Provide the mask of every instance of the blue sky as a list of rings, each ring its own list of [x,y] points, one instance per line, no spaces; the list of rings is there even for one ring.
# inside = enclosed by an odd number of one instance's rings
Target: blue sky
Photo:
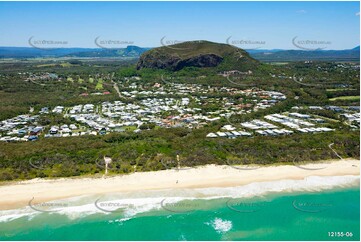
[[[282,49],[296,49],[291,40],[297,36],[297,40],[327,41],[321,48],[332,49],[348,49],[359,45],[360,27],[360,7],[359,2],[0,2],[0,46],[20,46],[29,47],[28,41],[30,37],[40,40],[67,41],[66,47],[97,47],[94,41],[97,36],[101,40],[109,40],[123,42],[145,47],[155,47],[161,45],[161,37],[166,44],[179,41],[203,39],[218,42],[226,43],[227,38],[243,47],[269,49],[277,48]],[[252,41],[247,45],[244,41]]]

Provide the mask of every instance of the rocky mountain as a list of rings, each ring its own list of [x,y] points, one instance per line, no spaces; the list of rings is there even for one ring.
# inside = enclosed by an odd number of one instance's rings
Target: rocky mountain
[[[230,45],[217,43],[206,41],[190,41],[172,45],[159,47],[150,50],[142,54],[137,64],[137,69],[147,68],[160,69],[166,69],[174,71],[180,70],[186,67],[215,67],[221,70],[231,70],[247,71],[254,68],[258,65],[258,61],[250,57],[248,53],[242,49],[240,49]]]

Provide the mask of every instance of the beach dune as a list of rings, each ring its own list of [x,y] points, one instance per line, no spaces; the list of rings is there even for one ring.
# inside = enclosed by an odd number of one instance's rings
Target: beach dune
[[[119,176],[114,176],[103,178],[76,178],[46,179],[33,179],[33,180],[9,183],[3,183],[0,187],[0,195],[1,193],[0,206],[1,210],[18,208],[27,206],[30,200],[35,197],[38,202],[45,202],[59,199],[79,196],[149,190],[188,188],[223,187],[231,187],[245,185],[255,182],[272,181],[289,179],[296,180],[311,176],[329,176],[360,175],[360,161],[353,159],[345,159],[343,160],[331,160],[318,163],[299,166],[293,165],[267,166],[259,167],[254,166],[250,167],[242,166],[225,166],[209,165],[200,167],[176,170],[167,170],[151,172],[142,172]]]

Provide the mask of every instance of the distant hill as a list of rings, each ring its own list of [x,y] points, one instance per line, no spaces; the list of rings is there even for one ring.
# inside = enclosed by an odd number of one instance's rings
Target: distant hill
[[[134,57],[136,58],[141,56],[145,52],[153,48],[144,48],[136,46],[129,46],[125,48],[113,49],[89,48],[64,48],[44,50],[31,47],[0,47],[0,58],[22,58],[55,57]],[[312,60],[325,61],[360,61],[360,45],[352,49],[342,50],[316,50],[312,51],[298,50],[287,50],[273,49],[269,50],[265,49],[243,50],[241,53],[263,62],[302,61]],[[170,50],[173,46],[163,46]],[[178,45],[186,45],[191,42],[186,42]],[[180,50],[185,47],[180,47]]]
[[[250,54],[251,54],[251,55],[255,53],[270,52],[274,52],[285,51],[282,49],[243,49],[246,51]]]
[[[139,57],[141,54],[150,49],[151,48],[143,48],[135,46],[129,46],[125,48],[115,49],[87,48],[71,48],[45,49],[39,49],[31,47],[0,47],[0,58],[28,58],[51,57]]]
[[[226,44],[216,43],[202,40],[200,41],[190,41],[172,45],[155,48],[148,51],[141,55],[137,65],[137,69],[149,68],[158,69],[166,69],[175,71],[183,69],[185,67],[216,67],[220,69],[246,71],[251,70],[258,65],[258,61],[250,57],[248,53],[242,49]]]
[[[277,51],[271,50],[272,51],[266,50],[259,50],[249,51],[251,56],[256,59],[262,61],[268,61],[272,62],[283,61],[306,61],[311,60],[316,61],[360,61],[360,46],[354,47],[356,48],[345,50],[316,50],[312,51],[298,50],[281,50]]]
[[[39,49],[31,47],[0,47],[0,58],[27,58],[48,57],[60,57],[73,53],[79,53],[93,51],[96,49],[86,48],[63,48],[44,50],[46,49]]]
[[[143,48],[136,46],[127,46],[126,48],[114,49],[98,49],[91,51],[86,51],[71,53],[65,56],[70,57],[139,57],[141,54],[150,49],[151,48]]]

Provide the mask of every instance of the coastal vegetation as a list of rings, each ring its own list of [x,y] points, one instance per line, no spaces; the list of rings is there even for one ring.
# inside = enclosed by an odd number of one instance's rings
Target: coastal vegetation
[[[110,174],[126,174],[137,171],[146,171],[172,169],[178,167],[177,154],[180,158],[179,166],[190,167],[211,164],[227,165],[248,164],[268,165],[276,163],[282,163],[292,165],[321,160],[334,159],[339,159],[329,146],[333,142],[333,148],[341,157],[346,158],[352,157],[358,159],[359,155],[359,131],[341,131],[324,134],[316,134],[312,135],[302,134],[278,137],[263,137],[228,139],[205,139],[204,137],[207,132],[214,129],[214,127],[208,127],[202,130],[190,131],[186,129],[178,128],[155,130],[146,130],[138,134],[132,132],[114,133],[104,136],[92,136],[46,139],[36,142],[14,143],[7,143],[1,144],[0,161],[0,180],[32,179],[38,177],[66,177],[90,174],[104,174],[104,163],[103,156],[112,157],[113,161],[109,170]]]
[[[0,181],[28,179],[39,177],[65,177],[100,174],[104,173],[104,156],[112,157],[109,174],[126,174],[139,171],[149,171],[175,168],[179,165],[183,167],[191,167],[209,164],[231,165],[236,164],[249,164],[268,165],[278,163],[294,164],[329,159],[350,158],[359,158],[360,142],[359,130],[352,127],[345,122],[336,111],[329,109],[309,109],[310,106],[335,106],[346,107],[359,106],[359,66],[353,63],[319,62],[292,62],[281,65],[264,64],[255,60],[242,50],[233,47],[204,42],[187,52],[162,47],[143,54],[138,64],[132,59],[62,60],[62,65],[51,59],[42,60],[4,61],[0,63],[0,121],[22,114],[29,113],[29,108],[35,115],[44,107],[54,108],[59,105],[67,107],[81,104],[111,102],[118,100],[132,103],[143,97],[126,98],[119,95],[118,91],[132,91],[131,85],[141,86],[145,90],[160,84],[169,83],[198,84],[205,88],[224,87],[243,89],[256,89],[281,92],[288,98],[268,108],[244,114],[234,114],[228,119],[223,118],[197,129],[180,128],[164,128],[151,124],[144,124],[138,128],[142,132],[134,132],[136,128],[131,126],[118,133],[109,133],[104,135],[41,139],[34,142],[10,143],[0,142]],[[296,107],[299,113],[310,114],[326,119],[335,132],[308,134],[296,133],[292,135],[243,137],[235,139],[219,138],[215,139],[205,138],[208,133],[217,131],[225,124],[246,122],[272,114],[292,111]],[[41,115],[38,124],[43,125],[54,125],[71,124],[70,120],[60,115],[50,113]],[[195,97],[224,98],[228,93],[218,94],[199,93],[192,93]],[[216,104],[205,104],[202,108],[205,113],[216,109]],[[234,97],[235,104],[245,104],[252,99]],[[218,55],[223,61],[217,63],[218,57],[200,57],[209,54]],[[163,97],[180,97],[176,92]],[[241,54],[245,62],[240,62],[236,54]],[[46,78],[50,73],[56,73],[56,77]],[[189,48],[189,43],[176,47]],[[156,59],[149,60],[149,55]],[[328,146],[333,143],[332,149]]]

